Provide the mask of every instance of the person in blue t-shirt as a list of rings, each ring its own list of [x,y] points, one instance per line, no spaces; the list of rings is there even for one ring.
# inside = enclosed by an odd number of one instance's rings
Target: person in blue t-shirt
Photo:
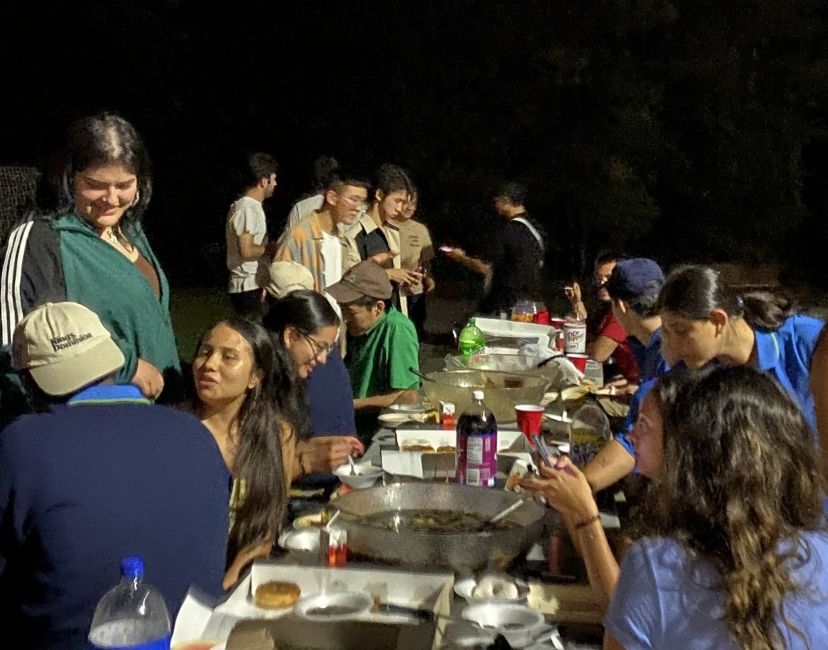
[[[606,290],[609,295],[613,314],[627,332],[630,345],[638,363],[641,382],[662,375],[667,367],[661,349],[661,319],[658,313],[657,304],[659,293],[664,283],[664,274],[660,267],[654,260],[646,258],[629,258],[617,262],[606,285]]]
[[[521,485],[572,516],[591,583],[610,602],[604,618],[604,649],[686,648],[691,649],[816,648],[828,635],[828,534],[822,512],[820,483],[813,438],[801,411],[786,392],[766,374],[750,368],[719,365],[699,371],[674,370],[660,379],[644,400],[632,437],[639,471],[654,482],[646,498],[639,539],[626,551],[619,570],[607,541],[585,476],[565,458],[553,468],[541,467],[542,478],[522,480]]]
[[[751,292],[740,295],[722,279],[716,270],[702,266],[686,266],[674,270],[668,277],[659,297],[658,307],[662,320],[663,344],[690,368],[700,368],[712,362],[736,366],[745,365],[756,368],[773,376],[799,405],[819,444],[823,459],[823,472],[828,480],[828,413],[828,342],[823,320],[795,313],[792,301],[768,292]]]
[[[594,491],[603,490],[632,472],[635,464],[632,446],[627,436],[636,420],[640,404],[653,384],[655,378],[665,373],[669,367],[662,350],[660,329],[661,320],[657,310],[658,295],[664,283],[664,274],[656,262],[647,258],[631,258],[617,262],[605,286],[609,295],[613,314],[628,333],[631,346],[636,355],[641,374],[641,383],[630,399],[630,410],[627,418],[609,442],[583,470]]]
[[[149,402],[136,385],[114,385],[114,376],[124,363],[124,356],[96,314],[78,303],[47,303],[29,313],[14,329],[11,358],[39,412],[19,417],[0,433],[0,625],[17,639],[15,648],[84,648],[97,601],[119,580],[121,557],[137,554],[145,559],[147,580],[159,589],[173,618],[192,584],[217,597],[221,595],[227,546],[229,475],[219,450],[208,430],[194,416]]]

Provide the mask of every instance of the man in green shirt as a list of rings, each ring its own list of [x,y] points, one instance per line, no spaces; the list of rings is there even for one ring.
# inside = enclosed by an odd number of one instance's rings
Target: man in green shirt
[[[326,289],[340,303],[349,335],[345,360],[351,379],[357,428],[360,437],[369,438],[375,431],[378,411],[395,403],[415,403],[418,398],[419,379],[409,368],[419,369],[419,345],[414,325],[407,317],[391,306],[392,285],[384,269],[373,260],[366,260],[348,270],[339,282]]]

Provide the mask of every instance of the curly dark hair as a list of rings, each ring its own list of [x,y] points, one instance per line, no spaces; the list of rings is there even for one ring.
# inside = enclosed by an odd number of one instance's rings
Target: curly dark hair
[[[784,600],[801,590],[792,573],[793,567],[806,563],[811,549],[803,533],[824,529],[820,485],[813,434],[796,404],[771,377],[748,367],[718,366],[699,371],[674,371],[661,378],[651,393],[663,417],[663,468],[642,510],[648,514],[640,533],[674,538],[691,553],[710,561],[722,574],[726,622],[736,645],[749,650],[778,648],[782,635],[779,620],[785,621]]]

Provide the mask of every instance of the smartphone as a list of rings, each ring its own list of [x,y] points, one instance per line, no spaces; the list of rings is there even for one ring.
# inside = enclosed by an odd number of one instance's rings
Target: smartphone
[[[448,253],[452,252],[455,248],[450,246],[444,245],[440,246],[439,245],[439,250],[443,252]]]
[[[536,434],[533,438],[535,443],[542,461],[550,468],[554,467],[556,461],[552,457],[541,436]]]

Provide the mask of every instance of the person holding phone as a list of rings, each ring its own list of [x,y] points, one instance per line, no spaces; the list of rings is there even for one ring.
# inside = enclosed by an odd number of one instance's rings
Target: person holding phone
[[[514,182],[503,184],[495,193],[493,203],[495,212],[506,221],[499,233],[489,261],[467,255],[462,248],[439,247],[447,256],[484,278],[484,296],[479,307],[480,312],[486,314],[497,314],[510,311],[518,300],[540,300],[542,296],[542,273],[545,251],[545,238],[539,225],[530,219],[525,207],[526,188]]]
[[[639,472],[652,480],[635,543],[625,551],[620,569],[606,540],[588,483],[578,468],[560,461],[554,469],[541,468],[542,479],[522,479],[521,487],[544,496],[556,508],[571,515],[592,586],[609,605],[604,618],[605,650],[657,648],[816,648],[828,635],[828,544],[815,446],[810,428],[797,404],[771,376],[749,367],[718,365],[699,371],[673,371],[661,378],[645,399],[632,437]]]
[[[391,222],[399,229],[400,243],[401,268],[407,271],[413,272],[413,278],[419,276],[419,280],[407,285],[402,286],[401,291],[407,296],[409,317],[415,325],[419,340],[423,341],[425,332],[424,327],[427,314],[426,309],[426,296],[435,289],[436,283],[428,271],[431,261],[434,257],[434,250],[429,230],[422,222],[414,218],[418,208],[418,193],[416,188],[412,186],[409,198],[397,217],[392,217]]]

